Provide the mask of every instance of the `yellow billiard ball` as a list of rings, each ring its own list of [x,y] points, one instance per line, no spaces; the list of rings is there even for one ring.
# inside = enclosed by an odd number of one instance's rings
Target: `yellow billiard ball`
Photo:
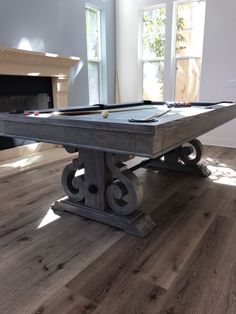
[[[109,111],[107,110],[103,110],[102,112],[102,116],[103,118],[107,118],[109,115]]]

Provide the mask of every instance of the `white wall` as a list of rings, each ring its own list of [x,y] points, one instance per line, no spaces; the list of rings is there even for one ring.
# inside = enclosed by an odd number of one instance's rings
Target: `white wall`
[[[130,102],[140,100],[142,99],[142,90],[139,88],[140,84],[140,78],[137,74],[139,73],[138,69],[141,67],[140,60],[138,55],[139,49],[138,50],[139,40],[139,18],[137,6],[136,1],[132,0],[116,0],[116,43],[117,51],[116,49],[117,78],[119,90],[118,100],[124,102]]]
[[[7,47],[18,48],[23,38],[27,39],[33,51],[43,51],[52,52],[64,55],[72,55],[79,56],[84,63],[83,67],[76,77],[72,76],[69,89],[69,105],[72,106],[88,104],[88,89],[86,39],[85,14],[85,3],[91,4],[97,6],[102,9],[103,24],[107,33],[104,39],[106,46],[105,53],[108,66],[104,68],[104,75],[107,79],[105,82],[105,102],[113,102],[115,98],[115,7],[114,0],[105,1],[101,0],[20,0],[0,0],[0,46]]]
[[[236,80],[236,42],[235,38],[236,24],[236,0],[230,0],[225,1],[219,0],[206,0],[206,9],[205,32],[201,79],[200,92],[200,100],[213,101],[227,100],[232,101],[236,101],[236,85],[229,87],[227,83],[228,80]],[[200,138],[203,142],[215,145],[236,147],[236,119],[210,132],[202,137]]]
[[[236,22],[236,0],[230,0],[224,1],[220,0],[206,0],[206,15],[205,28],[203,57],[200,92],[200,101],[214,101],[229,100],[236,101],[236,82],[234,87],[227,87],[226,80],[236,80],[236,42],[235,38]],[[138,53],[140,49],[139,38],[139,19],[140,9],[143,7],[157,4],[163,2],[159,0],[116,0],[116,13],[117,27],[116,31],[117,37],[117,72],[121,101],[137,101],[142,99],[142,75],[140,59]],[[201,138],[204,143],[211,144],[236,147],[236,120],[233,121],[205,135]],[[173,89],[173,82],[165,82],[167,88],[164,96],[166,100],[170,100]],[[169,12],[167,28],[171,28],[172,12]],[[171,71],[173,65],[169,61],[168,66],[165,70],[168,75]],[[166,0],[167,7],[172,9],[173,0]],[[165,47],[168,52],[167,58],[171,57],[171,51],[170,47]]]

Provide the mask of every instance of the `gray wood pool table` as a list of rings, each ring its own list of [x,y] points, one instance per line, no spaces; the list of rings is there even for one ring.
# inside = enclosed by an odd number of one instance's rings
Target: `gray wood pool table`
[[[57,110],[48,110],[37,112],[16,112],[0,114],[0,135],[60,144],[70,153],[78,152],[78,156],[68,165],[64,169],[62,173],[62,183],[66,197],[55,202],[52,207],[56,213],[69,212],[115,226],[137,236],[144,237],[155,225],[150,216],[142,212],[143,188],[134,172],[137,168],[141,167],[158,170],[163,169],[185,172],[206,177],[211,173],[200,161],[203,151],[201,143],[195,138],[235,118],[236,114],[236,104],[228,102],[214,103],[170,103],[146,101],[137,103],[113,105],[98,105]],[[145,157],[141,163],[128,169],[124,162],[136,156]]]

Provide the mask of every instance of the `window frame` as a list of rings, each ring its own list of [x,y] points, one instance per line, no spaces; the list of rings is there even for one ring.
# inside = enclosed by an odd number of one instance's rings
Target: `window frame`
[[[87,57],[87,61],[88,65],[91,64],[97,64],[98,68],[98,103],[102,103],[103,93],[103,78],[102,67],[103,69],[102,60],[102,34],[101,15],[101,9],[97,7],[90,4],[86,4],[85,7],[85,20],[86,18],[86,11],[88,10],[92,10],[97,12],[98,14],[98,32],[99,36],[98,41],[98,58],[89,58],[88,55],[88,46],[87,31],[87,27],[86,30],[86,41]],[[89,81],[89,71],[87,71],[88,75],[88,83],[89,101],[89,105],[93,105],[95,103],[91,103],[90,100]]]
[[[143,43],[143,16],[145,11],[149,11],[154,10],[161,8],[165,8],[167,11],[167,7],[166,3],[162,2],[155,5],[144,7],[141,10],[141,26],[140,28],[141,38],[140,42],[141,46],[141,55],[140,53],[141,59],[141,64],[142,82],[142,97],[144,100],[144,64],[149,62],[150,63],[157,63],[161,61],[164,63],[164,72],[165,70],[165,52],[163,57],[148,58],[144,58],[143,55],[144,48]],[[165,26],[165,38],[166,36],[166,24]],[[163,82],[163,90],[164,88],[164,80]],[[164,98],[164,90],[163,92],[163,100]],[[166,42],[165,41],[165,46],[166,46]],[[166,51],[166,47],[165,48]]]
[[[177,4],[202,1],[205,3],[205,10],[203,18],[204,28],[205,31],[206,4],[206,0],[169,0],[171,1],[163,0],[155,0],[155,5],[153,5],[154,0],[146,0],[146,5],[139,4],[139,39],[140,41],[138,46],[139,52],[139,63],[140,67],[138,71],[139,75],[139,91],[140,89],[139,97],[143,97],[143,63],[144,65],[143,58],[143,12],[151,9],[165,6],[166,8],[165,42],[164,70],[163,100],[170,100],[175,100],[176,78],[176,34],[177,30],[176,26],[177,10]],[[202,60],[203,56],[204,42],[204,38],[205,32],[203,32],[203,36],[202,40],[203,42],[201,54],[200,56],[188,56],[189,59],[196,59],[200,58]],[[201,64],[200,73],[198,93],[198,99],[200,98],[201,76],[202,70],[202,66]],[[188,57],[184,57],[185,61]],[[181,59],[182,56],[177,58]]]
[[[176,56],[176,43],[177,27],[176,22],[177,24],[177,16],[178,16],[177,12],[177,8],[179,4],[184,4],[196,2],[204,2],[206,7],[206,0],[175,0],[173,4],[173,24],[172,26],[173,38],[175,38],[174,42],[172,43],[173,51],[172,55],[173,61],[172,59],[173,65],[173,85],[172,96],[174,100],[176,95],[176,90],[177,66],[177,62],[180,60],[186,60],[197,59],[202,61],[203,52],[204,38],[204,32],[203,35],[202,41],[203,41],[201,54],[200,56],[198,55]],[[199,86],[198,93],[196,101],[199,101],[200,95],[200,86],[201,78],[202,66],[201,64],[199,79]],[[205,27],[205,13],[204,15],[203,21],[204,25],[204,29]]]

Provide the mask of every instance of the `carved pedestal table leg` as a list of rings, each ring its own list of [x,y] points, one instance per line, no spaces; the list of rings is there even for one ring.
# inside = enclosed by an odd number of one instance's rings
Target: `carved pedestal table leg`
[[[199,140],[195,139],[186,143],[162,156],[152,160],[145,165],[145,168],[148,168],[158,170],[164,169],[165,170],[172,170],[186,173],[190,173],[197,176],[208,177],[211,173],[209,169],[204,165],[199,163],[202,157],[203,153],[203,146]]]
[[[91,150],[81,149],[79,152],[79,157],[73,160],[73,162],[65,167],[62,174],[62,184],[67,197],[56,202],[52,207],[57,214],[64,212],[68,212],[96,220],[122,229],[129,233],[142,237],[152,230],[155,225],[148,215],[139,210],[143,197],[142,187],[137,178],[131,171],[126,169],[126,165],[121,162],[117,155]]]

